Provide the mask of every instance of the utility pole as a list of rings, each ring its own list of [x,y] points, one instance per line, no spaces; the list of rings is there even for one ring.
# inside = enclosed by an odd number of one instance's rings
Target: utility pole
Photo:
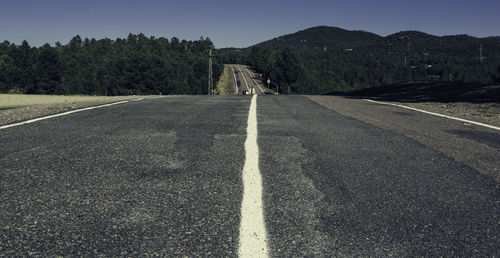
[[[480,62],[482,62],[484,58],[483,55],[483,48],[481,43],[480,46],[480,54],[479,58]]]
[[[407,52],[405,53],[404,62],[405,67],[407,64],[407,56],[409,56],[410,52],[409,54],[410,48],[410,44],[408,41],[407,46]]]
[[[212,46],[210,46],[209,53],[209,65],[208,82],[208,95],[214,94],[213,93],[213,86],[212,63]]]

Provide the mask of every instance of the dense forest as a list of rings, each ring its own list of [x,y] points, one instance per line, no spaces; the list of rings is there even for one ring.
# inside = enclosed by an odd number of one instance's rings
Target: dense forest
[[[478,83],[485,84],[497,82],[500,75],[500,37],[479,38],[463,35],[439,37],[415,31],[401,32],[384,37],[364,31],[349,31],[338,28],[321,26],[276,38],[245,49],[221,49],[220,52],[225,63],[244,63],[253,67],[264,76],[270,79],[274,86],[279,86],[281,93],[289,93],[320,94],[338,91],[347,91],[382,85],[404,82],[441,81],[463,83]]]
[[[6,41],[0,44],[0,93],[57,94],[119,95],[144,94],[208,94],[208,61],[209,49],[214,46],[208,38],[195,41],[180,40],[175,37],[171,39],[148,37],[142,34],[136,35],[130,34],[127,39],[83,39],[79,36],[75,36],[66,46],[56,42],[54,48],[48,44],[38,47],[31,47],[28,42],[24,41],[19,45],[12,44]],[[219,78],[224,66],[215,57],[213,66],[214,80]]]

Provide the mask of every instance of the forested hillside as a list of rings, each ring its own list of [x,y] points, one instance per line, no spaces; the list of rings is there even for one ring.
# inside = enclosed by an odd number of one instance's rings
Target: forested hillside
[[[79,35],[75,37],[66,45],[57,44],[53,47],[47,44],[41,47],[31,47],[25,40],[20,46],[6,42],[0,44],[0,93],[60,94],[119,95],[142,94],[206,94],[208,77],[208,50],[212,47],[212,43],[208,38],[195,41],[180,40],[174,37],[170,40],[163,38],[146,37],[142,34],[136,35],[130,34],[127,39],[118,39],[114,40],[106,39],[81,39]],[[224,67],[215,58],[214,67],[214,80],[216,81]]]
[[[384,37],[362,31],[349,31],[338,28],[320,26],[276,38],[245,49],[220,49],[226,63],[244,63],[252,66],[282,89],[283,94],[290,88],[291,93],[319,94],[337,91],[346,91],[401,82],[440,81],[463,83],[493,83],[498,80],[500,71],[500,37],[478,38],[463,35],[439,37],[415,31],[401,32]]]

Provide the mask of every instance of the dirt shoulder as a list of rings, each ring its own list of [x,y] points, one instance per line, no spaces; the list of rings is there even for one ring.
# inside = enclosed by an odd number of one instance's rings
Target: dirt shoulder
[[[4,125],[8,124],[63,112],[76,109],[125,100],[137,99],[140,96],[118,96],[114,97],[94,96],[63,96],[41,95],[8,94],[7,94],[0,94],[0,125]]]

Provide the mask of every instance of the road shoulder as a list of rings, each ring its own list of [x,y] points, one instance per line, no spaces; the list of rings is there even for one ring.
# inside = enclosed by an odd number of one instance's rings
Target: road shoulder
[[[3,103],[9,104],[0,109],[0,126],[31,119],[78,109],[105,104],[127,100],[131,100],[139,98],[138,96],[118,96],[112,97],[96,96],[61,96],[39,95],[15,95],[12,101],[9,100],[10,96],[6,94],[2,94],[1,99]],[[142,99],[147,96],[141,96]]]

